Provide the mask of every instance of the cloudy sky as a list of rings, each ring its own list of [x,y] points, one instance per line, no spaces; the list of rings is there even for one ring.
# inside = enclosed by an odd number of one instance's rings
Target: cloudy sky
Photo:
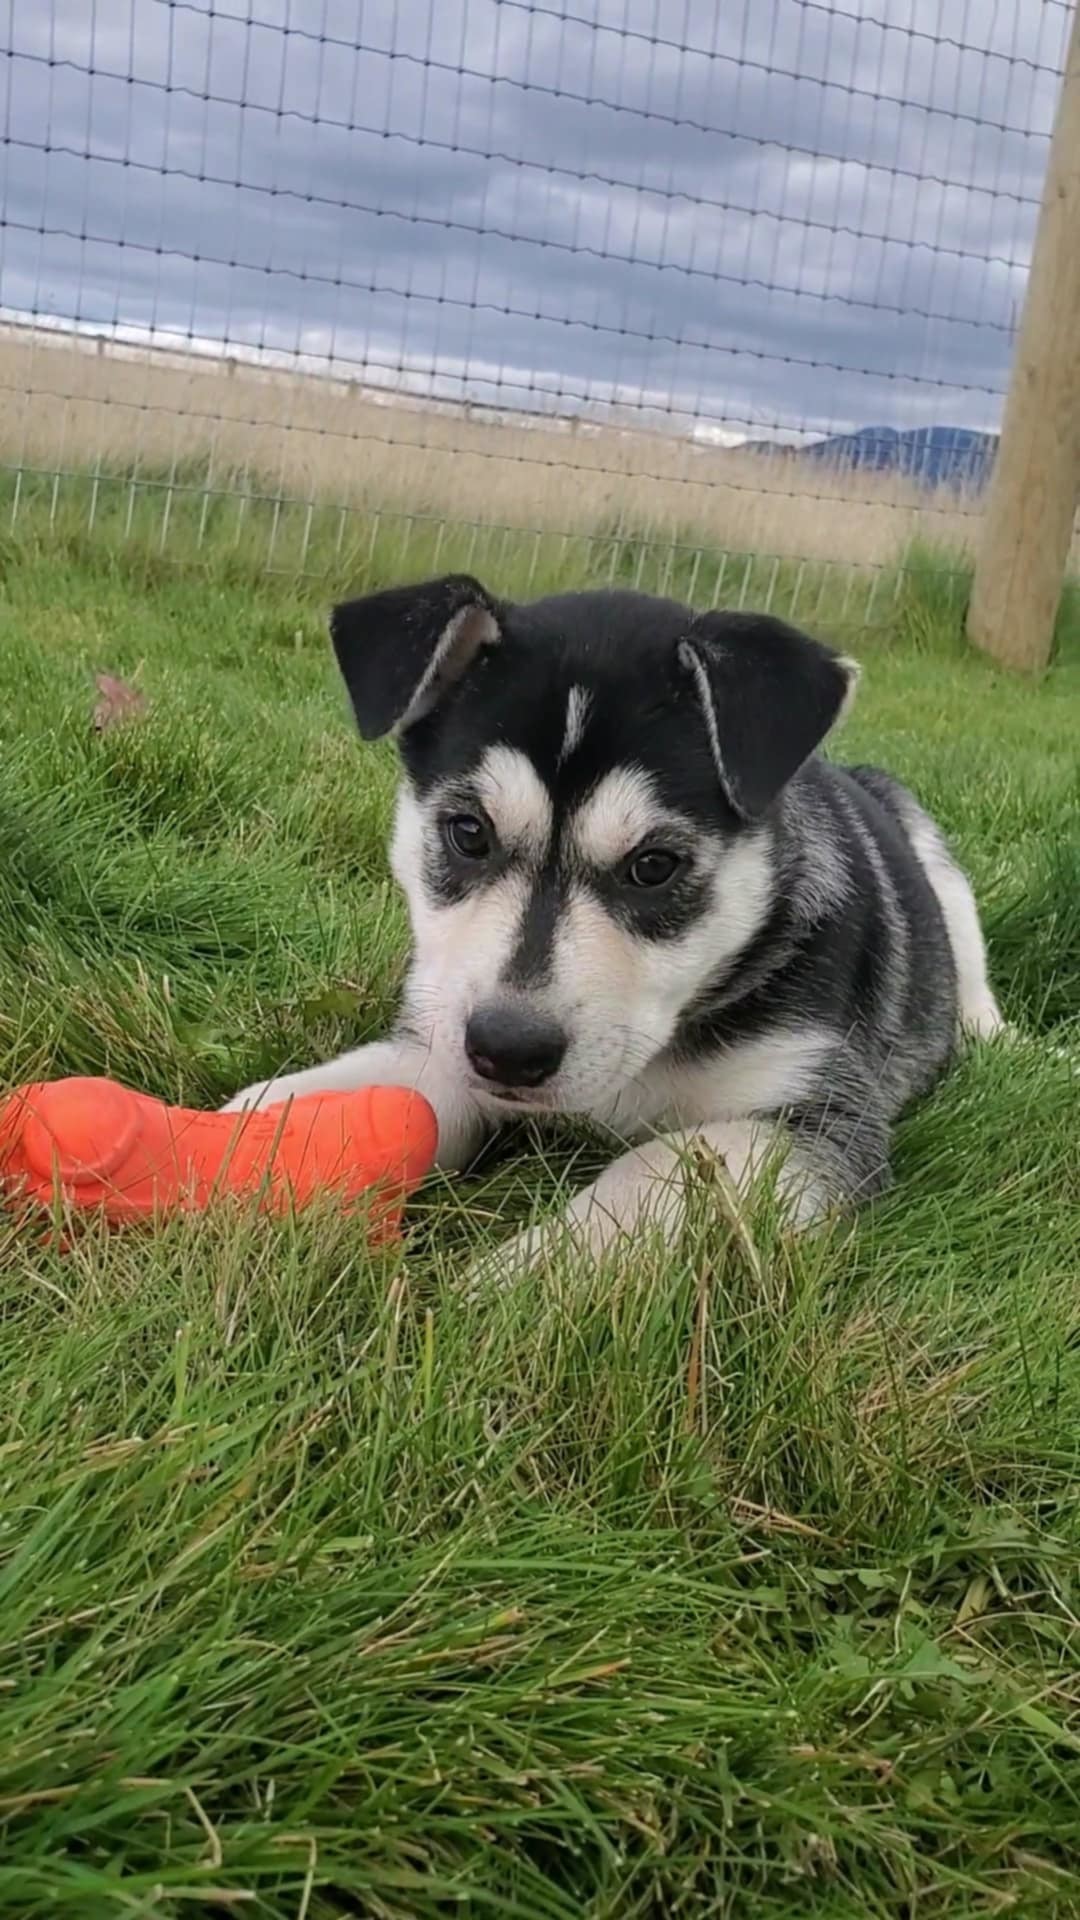
[[[350,373],[508,407],[652,409],[681,429],[996,423],[1037,208],[1070,14],[1061,0],[493,0],[46,0],[9,5],[3,72],[5,137],[0,308],[332,359]]]

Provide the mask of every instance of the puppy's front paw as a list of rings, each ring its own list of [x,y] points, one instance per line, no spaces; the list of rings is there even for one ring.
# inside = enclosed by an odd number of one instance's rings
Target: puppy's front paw
[[[471,1262],[466,1278],[470,1296],[487,1287],[506,1287],[529,1272],[565,1272],[568,1267],[601,1260],[619,1238],[621,1230],[618,1222],[602,1209],[588,1203],[592,1192],[575,1200],[566,1211],[545,1222],[520,1231],[508,1241]]]
[[[557,1223],[554,1232],[551,1225],[531,1227],[515,1235],[509,1241],[472,1260],[466,1270],[465,1281],[467,1297],[472,1299],[485,1290],[507,1286],[530,1270],[540,1267],[550,1260],[559,1243]]]
[[[469,1286],[504,1285],[528,1271],[565,1262],[599,1262],[618,1246],[656,1234],[668,1247],[676,1242],[686,1213],[682,1150],[670,1142],[657,1140],[623,1154],[593,1183],[579,1192],[562,1215],[547,1223],[528,1228],[472,1265]]]

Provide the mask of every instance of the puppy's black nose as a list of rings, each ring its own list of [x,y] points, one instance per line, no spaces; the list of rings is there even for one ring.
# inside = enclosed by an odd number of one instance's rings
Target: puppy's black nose
[[[475,1009],[466,1024],[465,1049],[471,1065],[482,1078],[507,1088],[525,1088],[539,1086],[556,1072],[566,1052],[567,1038],[557,1022],[545,1015],[528,1009],[500,1003],[491,1003]]]

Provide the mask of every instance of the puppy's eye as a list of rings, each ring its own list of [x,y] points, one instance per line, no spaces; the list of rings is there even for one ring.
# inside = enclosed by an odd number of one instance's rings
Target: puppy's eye
[[[626,868],[626,879],[631,886],[641,889],[656,889],[667,885],[675,875],[682,863],[680,856],[670,850],[662,848],[647,848],[634,855]]]
[[[483,859],[491,852],[492,836],[487,824],[478,816],[466,813],[460,813],[447,817],[443,823],[443,835],[450,849],[460,858],[472,861]]]

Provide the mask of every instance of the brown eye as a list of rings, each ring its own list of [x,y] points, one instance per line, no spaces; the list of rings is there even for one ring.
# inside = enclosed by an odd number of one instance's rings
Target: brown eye
[[[474,861],[485,858],[491,852],[491,834],[486,824],[480,817],[465,813],[449,816],[443,823],[444,837],[452,852],[462,859]]]
[[[666,849],[643,849],[631,859],[626,871],[626,877],[629,884],[637,888],[654,889],[668,885],[682,863],[678,855]]]

